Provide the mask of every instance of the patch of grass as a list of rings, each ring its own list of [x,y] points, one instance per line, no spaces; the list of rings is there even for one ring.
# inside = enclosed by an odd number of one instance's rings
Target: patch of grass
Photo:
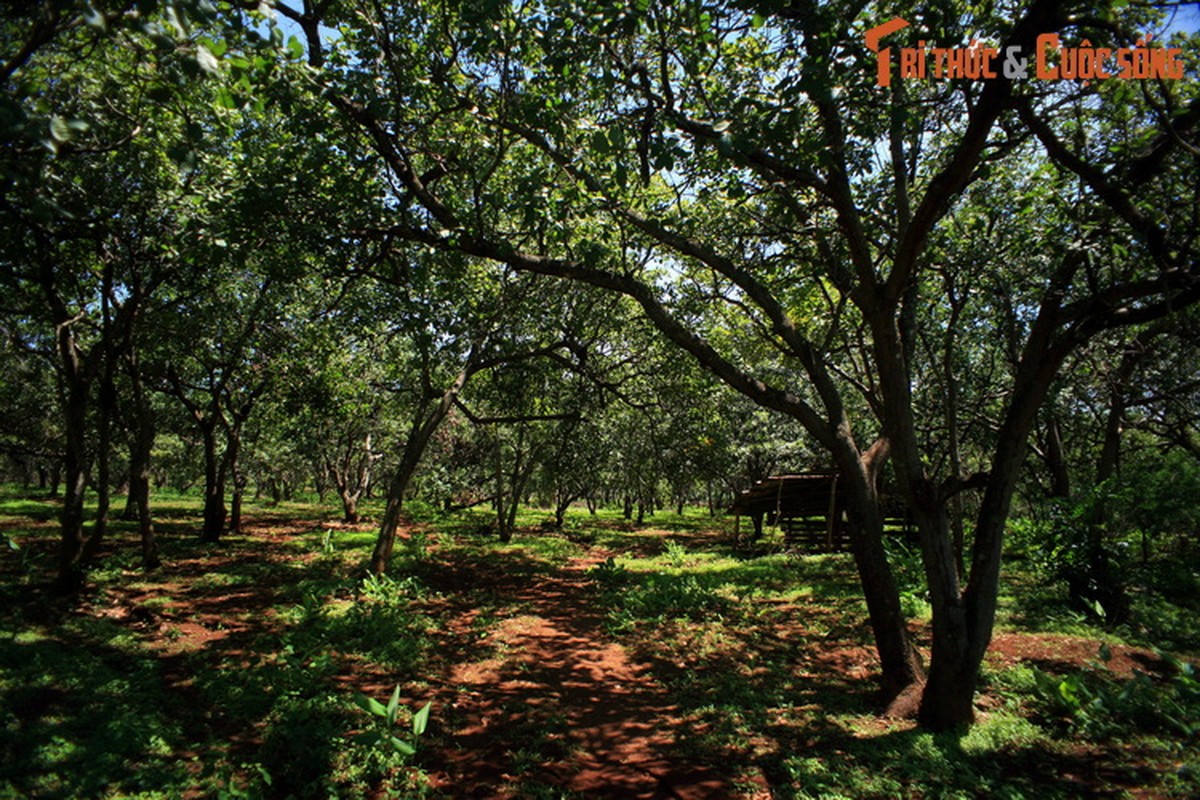
[[[195,579],[193,585],[198,588],[227,588],[241,586],[252,586],[254,582],[253,576],[245,573],[238,573],[218,572],[214,571],[205,573]]]
[[[547,566],[558,567],[568,562],[571,558],[579,556],[584,550],[580,545],[559,534],[543,532],[528,534],[517,533],[509,545],[495,544],[495,552],[506,553],[518,552],[527,557],[532,558]]]
[[[188,771],[173,754],[185,744],[178,704],[162,692],[161,672],[155,659],[109,646],[95,626],[80,626],[69,641],[46,636],[38,641],[0,640],[0,708],[4,709],[0,734],[0,772],[6,776],[7,786],[16,796],[33,797],[51,796],[88,797],[114,791],[131,794],[166,790],[189,783]]]

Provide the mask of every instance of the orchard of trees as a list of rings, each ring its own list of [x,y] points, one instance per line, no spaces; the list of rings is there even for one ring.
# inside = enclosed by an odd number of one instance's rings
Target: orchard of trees
[[[52,594],[86,596],[90,572],[135,535],[145,571],[164,569],[155,494],[194,494],[200,502],[193,535],[216,546],[242,531],[248,503],[277,504],[314,496],[349,524],[370,525],[375,544],[356,553],[362,574],[387,575],[414,504],[446,514],[487,509],[487,536],[512,541],[522,507],[547,508],[547,531],[606,508],[638,526],[657,512],[723,514],[738,492],[774,473],[832,469],[846,498],[853,562],[875,651],[883,709],[937,732],[972,723],[1010,557],[1051,562],[1072,609],[1102,628],[1136,621],[1136,568],[1162,558],[1196,566],[1200,544],[1200,82],[1195,10],[1178,3],[697,1],[614,3],[333,0],[49,0],[6,6],[0,26],[0,255],[0,454],[5,481],[59,501]],[[907,22],[880,46],[1035,48],[1048,32],[1069,48],[1175,48],[1185,75],[1091,80],[900,78],[881,86],[867,31],[898,16]],[[918,536],[918,593],[930,608],[927,632],[913,628],[882,508],[884,489],[901,497]]]

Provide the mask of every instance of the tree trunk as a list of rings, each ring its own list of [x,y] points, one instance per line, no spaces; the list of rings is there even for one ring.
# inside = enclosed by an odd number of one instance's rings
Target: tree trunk
[[[1033,425],[1056,373],[1078,340],[1055,335],[1062,286],[1066,286],[1077,264],[1065,261],[1047,292],[1020,359],[1004,418],[996,437],[997,443],[976,521],[970,571],[965,589],[960,590],[949,557],[936,545],[943,539],[942,522],[945,518],[937,493],[925,483],[915,483],[913,493],[933,611],[933,646],[928,680],[922,696],[918,719],[925,728],[946,731],[974,720],[973,700],[981,663],[990,643],[995,621],[1004,531]]]
[[[343,507],[343,521],[349,524],[354,524],[359,522],[358,504],[358,493],[341,490],[339,492]]]
[[[496,524],[499,538],[502,543],[510,543],[513,532],[506,526],[507,514],[507,497],[505,493],[503,464],[502,455],[503,451],[498,432],[495,437],[494,460],[493,466],[495,495],[494,508],[496,515]]]
[[[224,531],[227,510],[224,503],[226,462],[217,451],[216,430],[216,419],[208,419],[200,422],[205,454],[205,496],[203,526],[200,537],[202,541],[213,543],[219,542]]]
[[[131,457],[131,462],[129,466],[129,473],[126,478],[126,501],[123,509],[120,515],[120,520],[128,522],[133,522],[139,520],[139,510],[137,504],[137,499],[133,490],[133,486],[134,478],[133,473],[135,466],[132,460],[132,456],[138,445],[133,441],[136,437],[136,431],[129,442]]]
[[[85,562],[92,562],[97,558],[107,532],[107,525],[111,502],[111,441],[112,421],[117,401],[114,377],[115,355],[109,347],[104,354],[106,359],[100,384],[98,418],[97,467],[96,485],[97,501],[96,518],[85,545],[83,557]]]
[[[1051,475],[1051,483],[1049,497],[1054,498],[1068,498],[1071,494],[1070,475],[1062,443],[1061,428],[1057,418],[1052,415],[1048,420],[1046,429],[1045,460]]]
[[[58,589],[65,594],[81,588],[83,579],[81,557],[85,541],[83,528],[87,462],[86,443],[86,408],[87,384],[81,380],[70,380],[67,388],[66,421],[66,438],[64,454],[65,487],[61,520],[61,534],[58,579]]]
[[[535,463],[531,453],[527,453],[522,456],[519,452],[512,472],[509,477],[510,489],[510,501],[500,521],[500,536],[502,542],[510,542],[515,531],[515,521],[520,505],[520,499],[524,493],[532,474]],[[518,450],[522,447],[524,438],[522,434],[518,441]]]
[[[153,570],[161,565],[149,502],[150,490],[149,462],[155,434],[153,421],[139,422],[136,448],[139,465],[131,475],[130,496],[136,498],[138,517],[139,535],[141,544],[143,570]]]
[[[1103,443],[1096,473],[1096,497],[1087,519],[1087,559],[1089,574],[1084,598],[1098,602],[1103,610],[1105,624],[1116,625],[1127,621],[1130,613],[1130,602],[1122,580],[1113,564],[1105,541],[1109,516],[1107,499],[1108,489],[1104,484],[1116,476],[1120,460],[1120,447],[1126,407],[1125,386],[1144,351],[1144,343],[1139,339],[1127,351],[1112,381]]]
[[[380,575],[386,572],[389,565],[400,520],[405,493],[427,446],[439,426],[449,413],[456,399],[472,373],[472,369],[468,367],[458,374],[450,386],[444,392],[436,405],[423,404],[416,412],[400,463],[389,486],[387,500],[379,534],[368,568],[373,574]]]
[[[59,322],[57,333],[57,345],[63,368],[65,425],[65,443],[63,464],[65,475],[65,490],[61,520],[61,533],[58,578],[58,590],[63,593],[72,593],[82,586],[83,578],[81,559],[85,542],[83,527],[84,519],[84,500],[87,478],[88,459],[86,445],[89,382],[85,376],[69,321]]]
[[[339,453],[337,463],[326,458],[326,474],[332,477],[343,506],[343,521],[353,524],[359,522],[358,503],[371,484],[371,463],[373,456],[371,444],[372,434],[366,433],[361,446]]]
[[[560,530],[564,527],[565,521],[565,515],[571,503],[576,499],[567,494],[561,494],[555,503],[555,528]]]
[[[130,456],[128,507],[136,507],[142,554],[142,565],[144,570],[153,570],[161,565],[150,507],[150,490],[151,458],[156,432],[156,426],[152,408],[146,394],[136,350],[131,347],[127,350],[127,364],[131,382],[131,396],[133,410],[136,416]]]
[[[851,453],[845,442],[839,442],[838,450],[843,459],[853,458],[849,468],[842,467],[838,478],[846,487],[851,550],[864,594],[870,622],[881,664],[881,689],[884,702],[889,705],[911,687],[921,683],[925,676],[920,657],[910,638],[906,619],[901,608],[898,589],[883,544],[883,519],[877,488],[877,472],[886,453],[886,442],[881,442],[860,457]]]
[[[222,462],[223,477],[227,475],[232,484],[231,502],[228,529],[229,533],[242,534],[242,509],[246,478],[241,469],[240,459],[242,426],[250,411],[250,402],[248,401],[242,408],[234,412],[232,423],[225,426],[227,443]]]
[[[246,478],[235,465],[231,470],[233,481],[228,529],[230,533],[242,534],[242,511],[246,482]]]

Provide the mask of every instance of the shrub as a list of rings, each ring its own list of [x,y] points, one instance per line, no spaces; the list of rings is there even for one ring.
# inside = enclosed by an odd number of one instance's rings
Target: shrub
[[[1160,653],[1174,673],[1167,681],[1156,681],[1142,672],[1123,682],[1101,664],[1059,678],[1038,672],[1033,692],[1044,714],[1056,718],[1072,731],[1097,739],[1115,738],[1132,733],[1163,733],[1192,737],[1200,735],[1200,682],[1194,665]],[[1111,656],[1106,647],[1101,646],[1100,656],[1105,662]]]

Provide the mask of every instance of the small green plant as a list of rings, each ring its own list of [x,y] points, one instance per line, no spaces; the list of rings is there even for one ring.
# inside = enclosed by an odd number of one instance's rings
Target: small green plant
[[[419,738],[425,732],[429,719],[432,703],[428,702],[412,715],[409,735],[402,737],[397,735],[396,730],[400,707],[400,685],[396,685],[390,699],[386,706],[368,695],[359,694],[355,699],[357,706],[375,718],[375,729],[361,733],[357,738],[358,742],[367,746],[393,750],[404,756],[411,756],[416,753]]]
[[[360,595],[367,601],[385,606],[392,606],[405,605],[411,600],[422,598],[426,592],[425,587],[417,576],[407,576],[397,579],[385,574],[369,574],[361,580]]]
[[[664,555],[671,566],[678,569],[686,565],[688,557],[688,552],[686,548],[676,540],[666,540],[664,543]]]
[[[603,588],[611,588],[625,584],[629,581],[631,574],[627,568],[618,564],[611,555],[603,562],[587,570],[587,577],[598,584]]]

